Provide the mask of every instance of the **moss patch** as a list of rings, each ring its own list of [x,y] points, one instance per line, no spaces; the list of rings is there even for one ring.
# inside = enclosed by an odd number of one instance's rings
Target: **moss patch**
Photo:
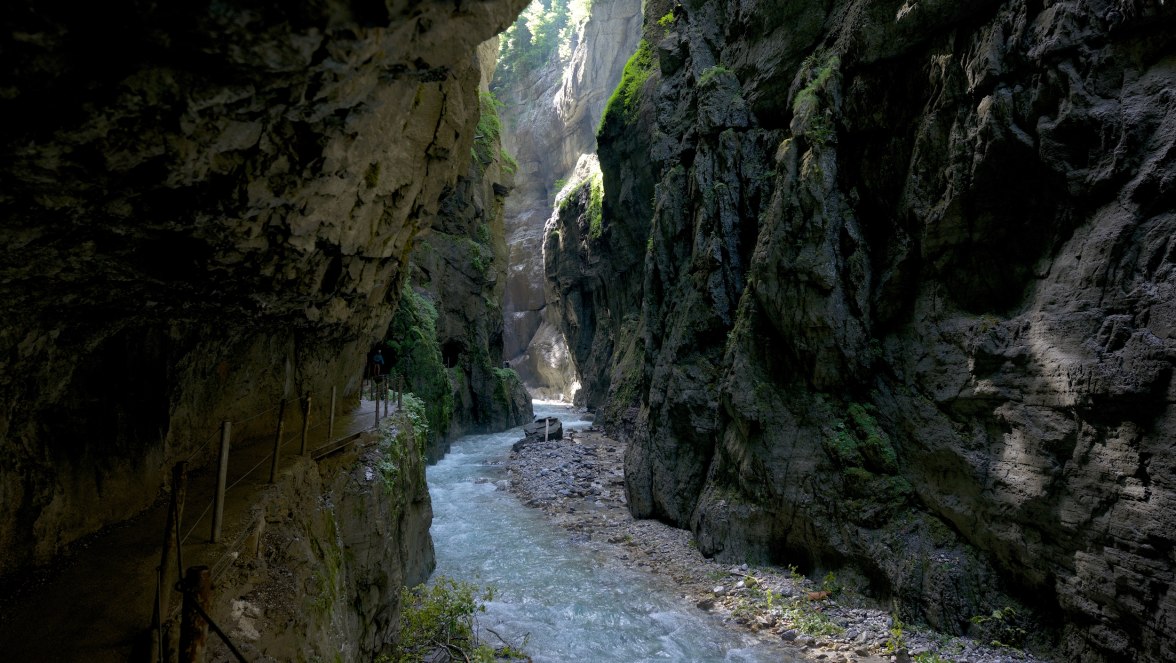
[[[640,102],[640,92],[653,71],[655,62],[654,51],[646,39],[642,39],[634,53],[627,62],[620,82],[614,90],[607,103],[602,118],[598,134],[611,122],[618,122],[622,124],[631,124],[635,118]]]
[[[423,401],[430,434],[434,436],[441,435],[448,430],[453,414],[454,403],[451,386],[443,362],[436,331],[437,311],[428,299],[406,286],[403,292],[400,304],[393,319],[385,345],[391,355],[390,370],[393,374],[404,376],[407,389],[420,396]]]

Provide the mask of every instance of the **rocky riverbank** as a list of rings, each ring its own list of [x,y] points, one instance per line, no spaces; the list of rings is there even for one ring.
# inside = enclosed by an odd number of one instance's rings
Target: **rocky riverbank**
[[[999,631],[1018,628],[1007,615],[988,618],[977,626],[981,639],[946,636],[897,622],[886,608],[852,590],[859,579],[828,576],[814,581],[788,568],[721,564],[702,556],[690,533],[653,520],[634,520],[628,512],[623,482],[624,444],[593,429],[566,432],[565,439],[521,445],[509,455],[509,487],[527,506],[544,510],[554,522],[570,531],[572,542],[609,551],[626,565],[670,578],[680,589],[683,600],[720,617],[730,628],[752,634],[776,645],[783,641],[805,660],[881,663],[891,661],[995,663],[1032,662],[1046,660],[1012,648],[981,644],[1026,634]]]

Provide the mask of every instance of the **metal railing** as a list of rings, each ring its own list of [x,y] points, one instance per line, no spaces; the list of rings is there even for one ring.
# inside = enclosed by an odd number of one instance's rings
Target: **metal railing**
[[[274,406],[234,421],[226,420],[183,461],[173,467],[172,489],[164,531],[160,565],[157,569],[157,583],[151,628],[153,640],[151,661],[202,661],[209,627],[216,632],[239,662],[247,660],[207,614],[211,603],[211,583],[228,569],[248,537],[248,528],[231,543],[210,568],[205,566],[184,567],[183,548],[211,510],[212,515],[208,543],[221,543],[226,495],[269,462],[268,484],[275,483],[283,451],[297,440],[299,456],[317,461],[344,450],[365,434],[379,428],[381,416],[388,416],[390,408],[399,408],[405,381],[384,375],[361,382],[360,394],[375,402],[372,424],[336,438],[337,388],[332,386],[327,420],[311,426],[312,393],[297,399],[301,416],[300,429],[291,433],[285,431],[289,399],[282,399]],[[234,425],[238,427],[277,411],[271,451],[229,484],[228,480]],[[219,435],[220,441],[213,497],[195,519],[186,533],[180,536],[188,484],[188,465],[202,455]],[[167,626],[182,614],[179,651],[171,652]],[[324,430],[323,443],[311,449],[309,441],[313,433]],[[170,605],[171,589],[183,594],[183,607]],[[175,576],[171,571],[174,558]]]

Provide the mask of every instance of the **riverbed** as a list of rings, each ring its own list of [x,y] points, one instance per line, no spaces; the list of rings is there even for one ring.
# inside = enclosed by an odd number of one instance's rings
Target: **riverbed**
[[[643,661],[750,662],[784,660],[778,650],[767,652],[751,638],[724,628],[717,618],[683,602],[666,579],[627,568],[598,551],[574,542],[568,532],[550,523],[539,510],[527,508],[498,483],[507,480],[502,466],[513,443],[522,437],[520,428],[497,434],[467,436],[455,441],[448,455],[427,471],[434,512],[432,530],[437,556],[437,573],[493,587],[496,595],[478,621],[516,645],[526,640],[525,650],[537,662],[578,661],[632,663]],[[586,428],[591,424],[566,406],[536,403],[536,414],[560,417],[567,431]]]

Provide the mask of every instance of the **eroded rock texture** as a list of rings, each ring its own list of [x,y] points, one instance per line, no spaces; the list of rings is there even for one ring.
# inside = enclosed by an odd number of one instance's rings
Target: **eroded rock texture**
[[[604,234],[649,226],[640,303],[609,315],[639,314],[641,361],[633,367],[615,353],[601,365],[639,382],[639,390],[611,390],[609,405],[635,429],[625,471],[634,513],[691,526],[704,551],[731,559],[770,559],[820,569],[855,566],[910,614],[952,631],[1018,597],[1061,626],[1060,643],[1067,660],[1172,660],[1176,655],[1175,535],[1176,343],[1176,5],[1154,1],[993,2],[647,3],[645,38],[653,56],[635,102],[606,117],[599,145],[606,192]],[[597,301],[583,297],[577,319],[599,316]]]
[[[641,3],[634,0],[595,0],[584,23],[577,27],[566,60],[555,58],[541,68],[500,86],[498,92],[504,104],[504,145],[520,164],[516,191],[506,200],[506,219],[511,268],[507,278],[504,306],[506,321],[503,351],[531,390],[541,397],[570,399],[578,387],[577,371],[544,293],[544,227],[552,213],[552,202],[563,184],[571,179],[581,156],[595,153],[595,134],[605,103],[640,35]]]
[[[79,536],[136,511],[154,499],[172,462],[194,453],[199,463],[214,451],[203,445],[222,419],[240,420],[272,406],[278,398],[314,393],[321,407],[332,384],[354,394],[367,346],[385,330],[406,272],[403,267],[414,236],[432,221],[458,173],[467,168],[478,111],[476,46],[512,22],[523,0],[364,3],[341,1],[285,6],[247,2],[93,5],[58,2],[18,2],[3,13],[0,107],[6,120],[0,151],[3,257],[0,261],[0,362],[0,573],[48,556]],[[234,428],[240,441],[273,429],[272,415]]]
[[[498,432],[533,420],[531,399],[515,371],[503,368],[503,303],[507,269],[507,248],[503,216],[504,201],[514,182],[513,171],[502,155],[498,110],[488,90],[499,40],[493,39],[480,46],[483,61],[492,65],[482,71],[479,132],[467,169],[443,201],[438,217],[426,236],[419,239],[410,258],[415,269],[410,283],[426,292],[437,307],[436,331],[442,364],[452,395],[452,415],[445,430],[435,431],[434,442],[427,455],[434,460],[444,455],[450,440],[472,431]],[[430,379],[407,367],[411,384]]]
[[[253,507],[241,554],[218,577],[212,614],[218,616],[237,648],[251,660],[311,660],[315,658],[365,662],[384,650],[398,631],[402,589],[424,582],[434,568],[433,545],[427,532],[433,516],[421,454],[401,453],[390,435],[381,442],[369,441],[361,454],[351,449],[324,462],[299,459]],[[233,659],[231,652],[216,638],[209,646],[212,660]],[[398,471],[389,474],[386,463],[394,463]]]

